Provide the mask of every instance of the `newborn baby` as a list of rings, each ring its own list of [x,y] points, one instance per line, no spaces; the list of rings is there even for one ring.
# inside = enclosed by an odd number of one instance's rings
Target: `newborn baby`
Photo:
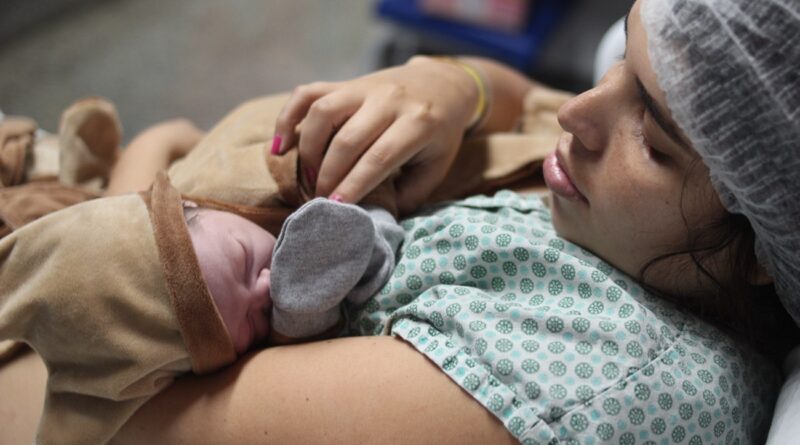
[[[264,340],[273,328],[272,337],[283,342],[332,334],[341,321],[340,302],[346,298],[353,303],[360,304],[376,293],[388,279],[395,263],[394,255],[403,237],[402,230],[388,211],[376,206],[359,207],[319,198],[306,203],[286,219],[277,241],[272,234],[250,221],[234,213],[198,207],[192,202],[184,202],[187,224],[202,273],[238,354],[247,350],[252,344]]]
[[[148,193],[93,200],[54,213],[17,230],[0,241],[0,338],[27,342],[42,358],[49,369],[45,405],[37,437],[37,443],[106,443],[140,406],[185,372],[208,373],[225,366],[275,329],[285,337],[296,338],[330,332],[340,321],[339,302],[346,297],[357,303],[377,292],[388,278],[402,233],[394,222],[371,218],[363,208],[322,200],[309,202],[288,218],[278,239],[243,217],[221,211],[189,207],[162,173]],[[377,215],[389,215],[372,208]]]
[[[245,352],[253,343],[264,340],[269,333],[268,315],[272,305],[270,294],[270,270],[275,237],[255,224],[235,214],[216,210],[199,209],[195,207],[185,210],[189,231],[202,273],[217,308],[230,336],[237,354]]]

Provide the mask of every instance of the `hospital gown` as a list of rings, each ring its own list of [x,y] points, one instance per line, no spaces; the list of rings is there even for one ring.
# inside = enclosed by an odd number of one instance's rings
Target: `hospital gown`
[[[405,339],[500,420],[522,444],[538,444],[745,444],[763,441],[780,380],[777,368],[751,349],[736,342],[708,324],[645,292],[637,283],[591,253],[555,235],[549,211],[538,197],[523,197],[504,190],[493,197],[478,196],[437,209],[403,222],[406,236],[393,277],[366,306],[351,309],[350,330],[353,335],[393,335]]]

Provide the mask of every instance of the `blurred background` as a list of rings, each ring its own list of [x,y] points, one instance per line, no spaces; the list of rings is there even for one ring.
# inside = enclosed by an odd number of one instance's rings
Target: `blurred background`
[[[578,92],[591,86],[594,55],[598,42],[610,25],[626,13],[633,0],[229,0],[3,0],[0,4],[0,108],[4,113],[33,117],[43,129],[56,132],[60,113],[75,100],[90,95],[106,96],[116,104],[125,130],[125,141],[154,122],[178,116],[186,117],[206,129],[239,103],[251,97],[290,90],[295,86],[316,80],[343,80],[361,75],[380,67],[401,63],[414,54],[478,54],[498,58],[537,79],[557,87]]]

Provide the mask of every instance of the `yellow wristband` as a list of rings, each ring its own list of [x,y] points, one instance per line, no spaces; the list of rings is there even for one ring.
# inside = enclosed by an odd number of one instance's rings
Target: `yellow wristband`
[[[438,59],[452,64],[458,66],[464,70],[473,80],[478,89],[478,102],[475,110],[471,118],[467,127],[466,133],[470,133],[480,125],[487,114],[489,101],[488,98],[488,91],[486,83],[482,74],[475,68],[465,63],[450,57],[439,57]]]

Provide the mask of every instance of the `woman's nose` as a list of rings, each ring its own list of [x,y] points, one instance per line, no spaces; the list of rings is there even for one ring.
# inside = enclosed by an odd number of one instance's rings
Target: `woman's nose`
[[[618,76],[619,66],[614,66],[597,86],[574,97],[561,106],[558,113],[558,122],[566,132],[572,133],[582,146],[591,151],[601,151],[607,145],[609,130],[612,126],[617,105],[614,96],[615,83],[619,81]]]

